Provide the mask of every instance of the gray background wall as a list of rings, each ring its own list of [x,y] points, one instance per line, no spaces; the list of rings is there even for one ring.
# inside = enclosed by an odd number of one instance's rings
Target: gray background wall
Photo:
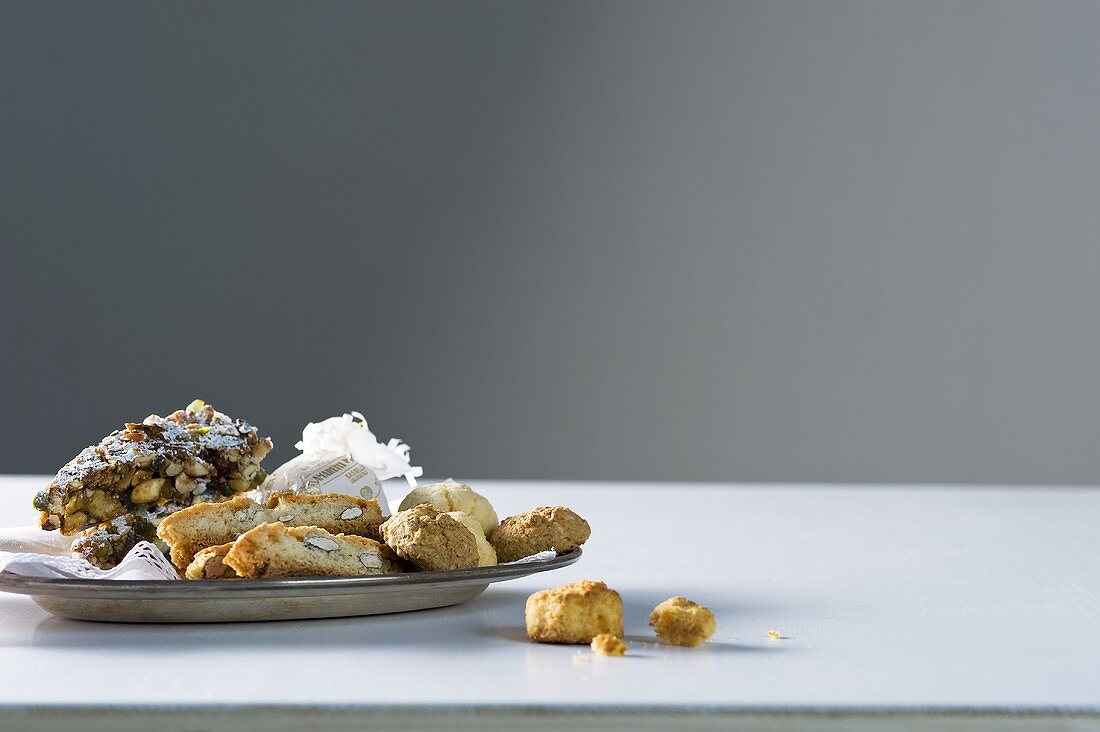
[[[120,422],[180,406],[198,395],[259,425],[280,443],[271,463],[290,457],[302,423],[348,409],[365,410],[382,436],[404,436],[430,474],[475,477],[873,481],[1098,482],[1100,432],[1100,4],[1092,2],[336,2],[5,2],[0,5],[0,369],[5,417],[0,422],[0,472],[50,472]]]

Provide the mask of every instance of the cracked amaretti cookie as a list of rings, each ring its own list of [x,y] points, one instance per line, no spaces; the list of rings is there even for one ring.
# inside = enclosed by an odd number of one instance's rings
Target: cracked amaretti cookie
[[[222,557],[222,562],[234,570],[238,576],[251,579],[293,576],[355,576],[397,573],[402,571],[399,560],[388,547],[368,538],[344,534],[334,535],[320,528],[306,526],[289,528],[281,523],[268,523],[248,531],[235,540]]]
[[[496,551],[499,562],[511,562],[542,551],[553,550],[560,554],[582,545],[590,537],[591,529],[587,521],[571,510],[560,506],[543,506],[522,514],[506,518],[490,537],[490,542]]]
[[[429,504],[420,504],[410,509],[398,512],[386,520],[380,527],[380,532],[386,544],[395,551],[398,556],[408,561],[418,569],[425,571],[443,571],[478,567],[479,555],[474,537],[467,527],[449,515],[438,511]]]
[[[35,496],[34,507],[39,510],[39,525],[46,530],[57,530],[70,536],[92,526],[77,543],[76,553],[105,568],[115,565],[132,545],[149,534],[147,528],[177,510],[200,502],[219,501],[258,486],[266,476],[259,463],[272,447],[271,439],[260,436],[257,429],[243,420],[235,420],[198,400],[166,417],[151,415],[140,423],[127,423],[124,429],[113,432],[96,445],[87,448],[64,466],[46,488]],[[112,522],[123,515],[135,517],[133,522]]]
[[[157,535],[169,545],[172,561],[179,568],[187,568],[200,550],[232,541],[246,532],[263,524],[279,522],[287,526],[314,526],[336,534],[351,534],[379,540],[379,526],[383,520],[378,501],[338,493],[316,494],[277,493],[270,496],[265,507],[241,495],[226,502],[196,505],[177,512],[163,520],[157,528]]]

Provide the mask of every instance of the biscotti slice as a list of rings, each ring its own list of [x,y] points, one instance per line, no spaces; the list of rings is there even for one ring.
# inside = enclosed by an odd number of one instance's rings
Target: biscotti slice
[[[172,561],[179,568],[189,567],[197,552],[205,548],[231,542],[244,533],[265,523],[281,523],[288,526],[316,526],[332,533],[357,535],[376,539],[383,519],[377,500],[335,493],[307,495],[282,493],[271,496],[265,507],[241,495],[223,503],[196,505],[178,512],[164,519],[157,528],[157,535],[168,544]]]
[[[399,560],[388,547],[371,539],[350,535],[335,535],[317,527],[305,526],[288,528],[281,523],[268,523],[246,532],[235,541],[222,560],[240,576],[252,579],[293,576],[357,576],[396,573],[401,571]]]
[[[99,524],[128,513],[149,514],[168,512],[204,501],[219,500],[257,487],[266,476],[259,463],[272,447],[271,439],[260,437],[256,428],[241,420],[236,420],[197,400],[183,410],[178,410],[165,418],[153,414],[140,423],[126,423],[125,428],[111,433],[96,445],[86,448],[62,468],[51,482],[34,499],[34,507],[39,510],[39,526],[71,536],[90,525]],[[150,511],[153,506],[163,511]]]
[[[232,546],[232,542],[224,544],[206,548],[198,552],[193,560],[188,566],[184,574],[186,579],[231,579],[240,577],[235,570],[224,563],[224,558]]]

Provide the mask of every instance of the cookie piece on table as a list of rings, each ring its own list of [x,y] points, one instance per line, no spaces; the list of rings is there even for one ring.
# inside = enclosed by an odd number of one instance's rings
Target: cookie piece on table
[[[387,546],[368,538],[345,534],[334,535],[320,528],[307,526],[288,527],[280,523],[267,523],[246,532],[236,539],[221,560],[243,578],[265,578],[299,576],[359,576],[398,573],[402,571],[400,563]]]
[[[476,542],[469,528],[445,513],[440,512],[428,504],[420,504],[410,509],[398,512],[381,524],[380,533],[386,544],[399,556],[422,571],[443,571],[478,567],[479,555]]]
[[[553,550],[560,554],[578,547],[588,540],[592,532],[587,521],[568,508],[559,506],[543,506],[522,514],[506,518],[489,538],[496,551],[499,562],[511,562],[542,551]]]
[[[164,513],[204,501],[219,500],[255,488],[267,477],[259,463],[272,447],[271,439],[259,436],[257,429],[243,420],[236,420],[197,400],[183,410],[178,410],[165,418],[153,414],[140,423],[126,423],[125,428],[111,433],[96,445],[87,448],[64,466],[33,502],[39,513],[39,526],[70,536],[93,524],[98,524],[128,513],[152,513],[148,507],[161,507]]]
[[[319,494],[276,493],[269,498],[266,505],[260,505],[242,495],[222,503],[197,505],[177,512],[163,520],[157,528],[157,535],[171,547],[171,559],[178,568],[188,567],[199,550],[230,542],[242,534],[265,523],[281,523],[288,526],[316,526],[335,534],[352,534],[378,540],[378,530],[383,518],[377,500],[335,493]]]
[[[236,571],[224,562],[224,558],[233,544],[232,542],[216,546],[208,547],[199,551],[187,568],[184,574],[186,579],[232,579],[240,577]]]
[[[714,634],[716,627],[715,615],[707,608],[681,596],[674,596],[658,604],[650,614],[649,623],[659,637],[679,646],[696,647],[701,645]]]
[[[459,511],[473,517],[481,527],[487,538],[498,525],[497,514],[487,499],[474,491],[468,485],[451,480],[441,482],[422,485],[411,491],[401,502],[399,510],[404,511],[424,503],[429,504],[437,510],[446,513]]]
[[[588,644],[597,636],[605,633],[619,637],[623,636],[623,618],[621,596],[602,582],[583,580],[578,582],[537,592],[528,597],[525,606],[525,624],[529,638],[540,643]]]

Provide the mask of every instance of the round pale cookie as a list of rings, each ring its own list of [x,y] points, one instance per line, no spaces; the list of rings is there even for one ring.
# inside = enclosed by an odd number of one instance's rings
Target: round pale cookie
[[[428,484],[417,487],[404,498],[399,506],[399,510],[403,511],[427,502],[437,510],[443,512],[461,511],[478,521],[486,538],[494,531],[498,524],[497,514],[487,499],[471,489],[468,485],[451,480]]]
[[[472,517],[460,511],[453,511],[446,513],[467,528],[474,537],[479,557],[478,566],[492,566],[498,563],[495,549],[490,545],[483,532],[480,524]]]

